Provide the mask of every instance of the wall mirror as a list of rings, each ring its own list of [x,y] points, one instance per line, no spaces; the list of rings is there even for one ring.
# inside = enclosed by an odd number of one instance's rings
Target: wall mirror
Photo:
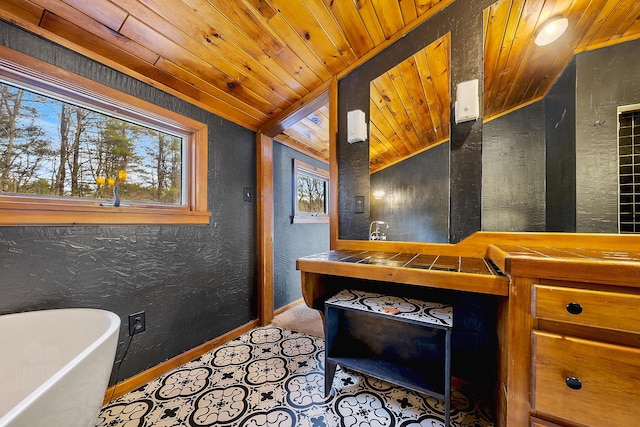
[[[621,2],[600,0],[588,2],[528,0],[524,1],[500,0],[484,11],[484,115],[482,157],[482,229],[489,231],[549,231],[618,233],[619,227],[618,208],[631,210],[631,220],[635,215],[633,199],[619,205],[619,180],[640,179],[640,168],[627,167],[636,160],[631,147],[619,147],[618,134],[618,107],[640,103],[640,28],[637,24],[640,6],[626,7]],[[566,30],[546,45],[535,38],[545,32],[545,24],[565,18]]]
[[[619,229],[619,209],[630,209],[629,217],[640,222],[640,196],[619,200],[619,178],[640,183],[640,149],[624,147],[619,151],[618,132],[618,108],[640,104],[640,3],[630,7],[617,0],[571,1],[501,0],[482,10],[477,30],[483,39],[481,90],[482,114],[481,193],[481,229],[485,231],[544,231],[617,233]],[[346,196],[339,206],[339,239],[367,239],[378,224],[387,241],[446,243],[454,230],[450,230],[450,208],[451,144],[443,132],[449,130],[449,89],[461,80],[459,76],[443,89],[442,136],[434,139],[426,150],[404,157],[420,139],[407,140],[404,135],[411,128],[409,119],[416,111],[397,113],[402,97],[397,88],[408,67],[401,59],[390,62],[396,65],[383,74],[373,73],[366,81],[370,88],[370,144],[366,147],[369,163],[365,167],[360,159],[349,164],[351,158],[360,157],[363,147],[341,146],[338,155],[340,179],[348,183],[339,187]],[[566,18],[567,28],[557,40],[542,47],[534,42],[544,23],[558,17]],[[353,194],[367,194],[370,204],[360,218],[352,213]],[[466,46],[456,53],[458,63],[474,46]],[[347,111],[355,103],[362,107],[361,99],[341,101]],[[419,119],[423,125],[434,117],[421,112]],[[352,87],[365,84],[361,77],[348,82]],[[451,43],[439,38],[433,45]],[[405,184],[392,182],[405,176]],[[389,124],[391,116],[396,121],[395,129]],[[370,172],[366,179],[362,177],[364,168]],[[619,153],[627,152],[627,159],[620,158]],[[633,189],[640,192],[640,185],[632,184]]]
[[[369,125],[370,221],[368,235],[370,240],[389,240],[398,241],[415,240],[418,235],[427,236],[427,240],[439,240],[432,231],[434,219],[423,221],[426,215],[436,218],[442,235],[447,234],[448,198],[448,182],[440,176],[449,169],[445,161],[437,171],[427,171],[420,168],[418,156],[448,141],[450,134],[450,33],[440,38],[372,80],[369,85],[369,106],[370,118]],[[438,209],[428,209],[434,198],[442,199]],[[416,182],[424,181],[420,192],[414,191]]]

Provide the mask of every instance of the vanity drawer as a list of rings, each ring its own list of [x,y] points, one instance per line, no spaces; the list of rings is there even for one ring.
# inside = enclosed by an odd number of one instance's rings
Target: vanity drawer
[[[534,387],[533,406],[539,415],[546,414],[573,422],[591,426],[627,426],[636,425],[640,419],[640,349],[595,342],[538,331],[533,331],[534,361]]]
[[[551,286],[541,285],[534,285],[534,317],[538,318],[617,330],[640,333],[640,295]]]
[[[544,420],[539,419],[535,417],[531,417],[531,427],[562,427],[557,424]]]

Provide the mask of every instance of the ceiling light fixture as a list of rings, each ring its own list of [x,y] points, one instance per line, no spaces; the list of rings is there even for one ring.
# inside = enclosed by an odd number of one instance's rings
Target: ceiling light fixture
[[[547,20],[539,29],[536,33],[535,44],[539,46],[545,46],[557,40],[566,30],[568,26],[568,19],[561,16],[556,16]]]

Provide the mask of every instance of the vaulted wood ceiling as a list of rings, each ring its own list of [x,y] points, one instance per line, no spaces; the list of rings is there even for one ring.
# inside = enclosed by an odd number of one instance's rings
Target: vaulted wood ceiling
[[[293,104],[412,24],[433,14],[452,0],[360,0],[354,1],[306,0],[1,0],[0,9],[1,17],[89,55],[126,72],[162,87],[190,101],[248,128],[256,130]]]
[[[372,173],[449,139],[450,103],[449,89],[450,85],[450,34],[447,34],[370,82],[370,172]]]
[[[324,90],[332,76],[341,76],[400,37],[412,28],[450,4],[452,0],[80,0],[1,0],[0,17],[171,93],[250,129],[264,129]],[[640,37],[640,2],[635,0],[502,0],[485,13],[485,35],[484,119],[496,117],[504,112],[541,98],[574,54],[580,51]],[[279,135],[278,139],[307,150],[318,158],[328,158],[328,134],[319,142],[328,125],[325,110],[320,109]],[[570,19],[569,31],[557,42],[545,48],[534,46],[532,35],[547,18],[560,13]],[[371,150],[381,154],[381,160],[372,159],[373,165],[398,158],[402,147],[395,146]],[[372,131],[372,146],[391,130],[377,123]],[[397,129],[388,137],[409,146]],[[448,123],[443,115],[439,130],[446,135]],[[418,112],[404,112],[409,117]],[[399,65],[392,73],[401,72]]]
[[[296,122],[281,133],[275,137],[276,140],[295,149],[306,153],[318,159],[328,162],[329,156],[329,108],[327,103],[312,113]]]
[[[500,0],[484,11],[484,121],[489,120],[543,98],[574,55],[581,52],[640,38],[640,2],[636,0]],[[374,172],[439,143],[449,139],[449,41],[444,38],[424,49],[431,67],[417,67],[418,61],[415,55],[371,83],[370,160],[370,171]],[[549,18],[560,15],[569,19],[569,27],[566,33],[554,43],[541,47],[534,44],[535,34]],[[434,90],[421,99],[422,88],[419,82],[428,83]],[[428,109],[417,114],[417,107],[422,102],[428,103]],[[432,126],[433,132],[423,133]]]

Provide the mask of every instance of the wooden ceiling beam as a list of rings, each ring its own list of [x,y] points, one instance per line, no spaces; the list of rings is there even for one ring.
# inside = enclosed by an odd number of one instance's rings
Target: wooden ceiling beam
[[[307,95],[298,101],[266,123],[259,129],[261,133],[272,138],[279,134],[299,121],[328,103],[328,96],[329,82],[325,82]]]

